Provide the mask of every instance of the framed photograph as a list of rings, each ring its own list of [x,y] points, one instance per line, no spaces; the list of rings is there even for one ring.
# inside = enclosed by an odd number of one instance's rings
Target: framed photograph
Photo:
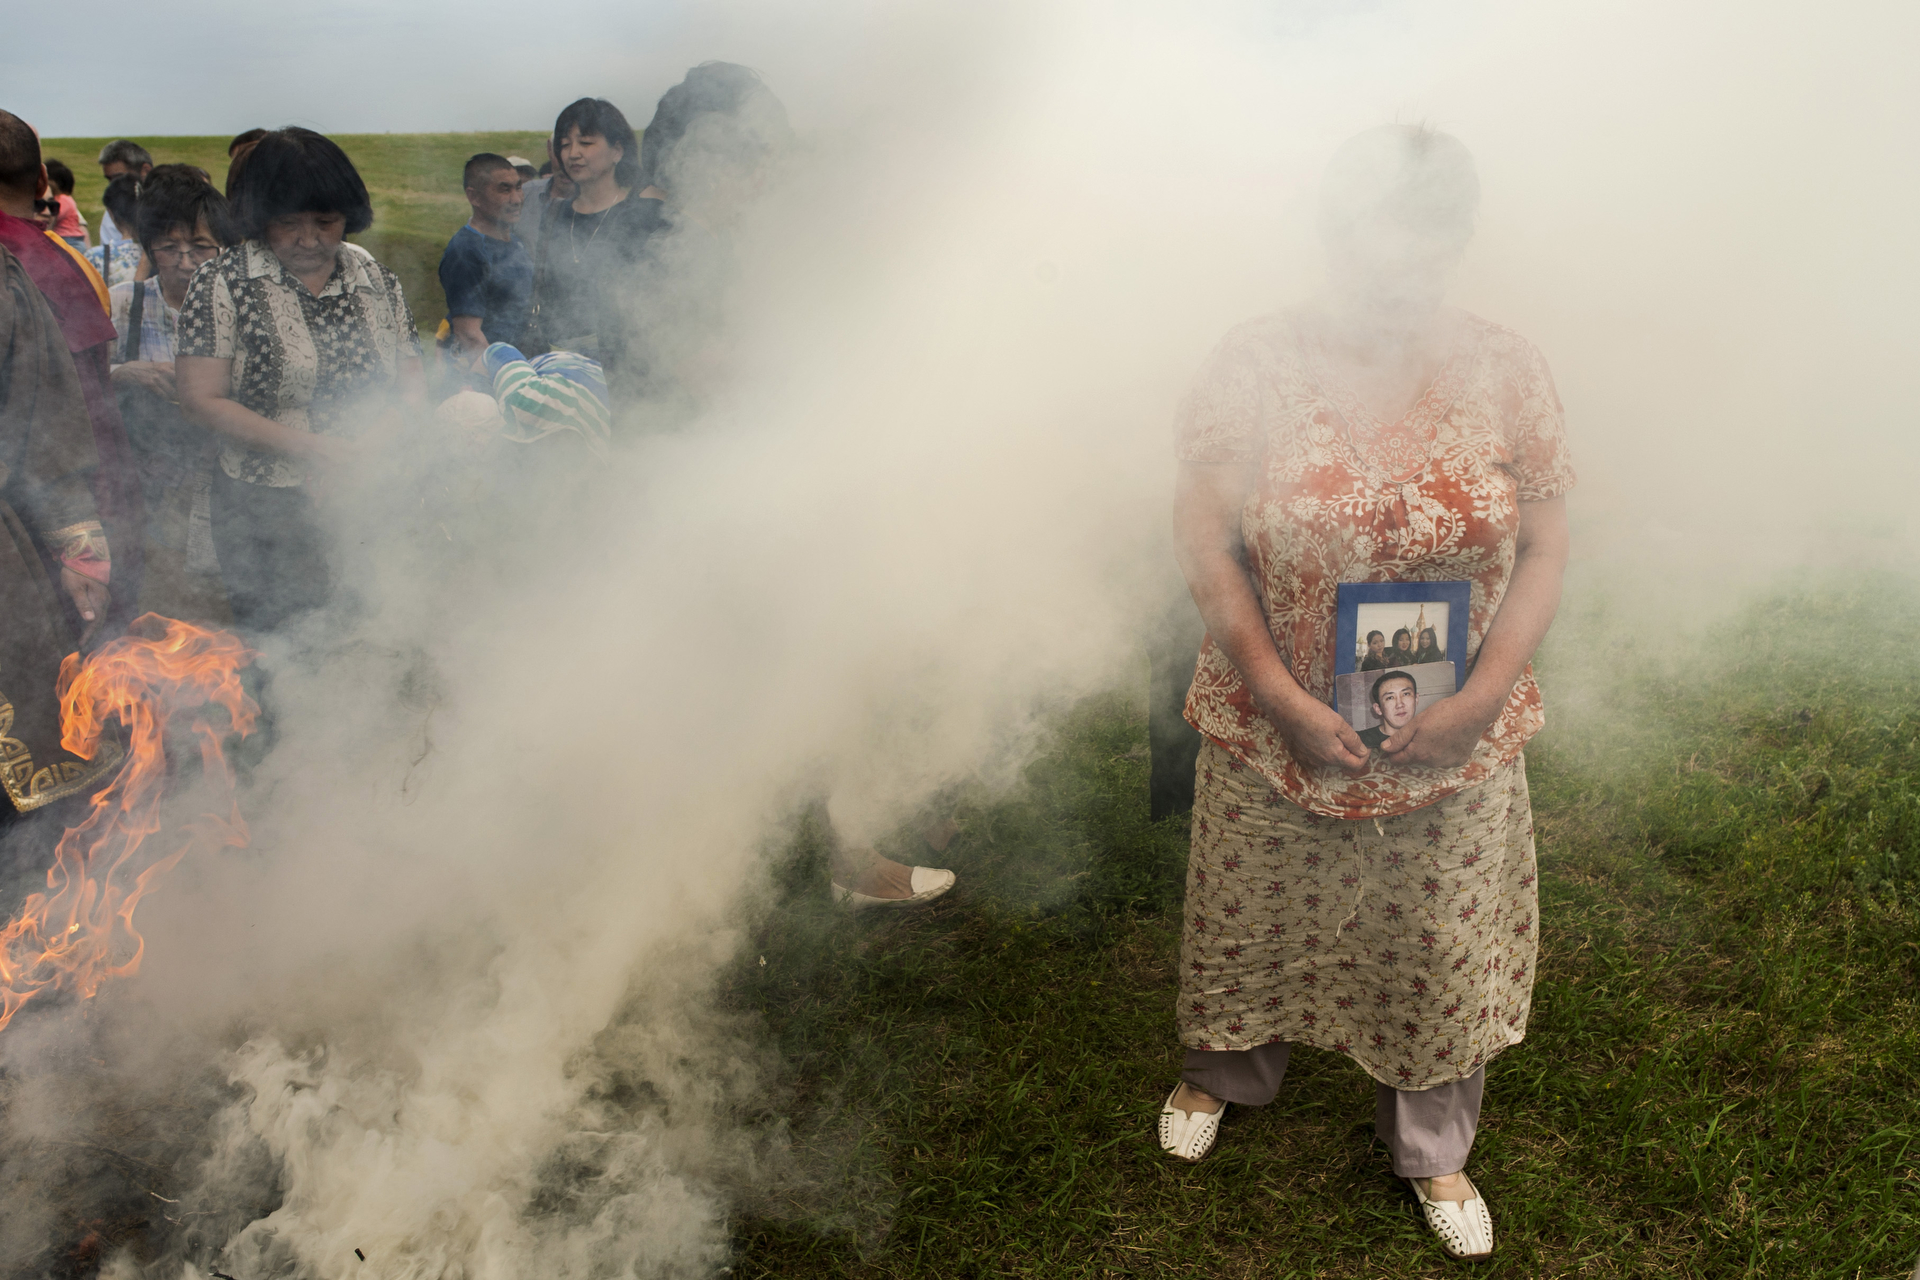
[[[1464,684],[1470,586],[1467,582],[1342,583],[1338,589],[1334,692],[1334,707],[1372,748],[1385,738],[1419,711],[1454,693]]]

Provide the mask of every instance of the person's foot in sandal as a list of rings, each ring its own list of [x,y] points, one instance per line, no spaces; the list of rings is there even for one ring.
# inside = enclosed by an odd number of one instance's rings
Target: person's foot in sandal
[[[1158,1136],[1162,1149],[1176,1158],[1189,1162],[1198,1162],[1212,1150],[1228,1103],[1182,1081],[1169,1095],[1158,1116]]]
[[[870,906],[914,906],[933,900],[951,889],[958,878],[949,870],[904,865],[868,852],[864,860],[856,856],[835,855],[831,868],[831,885],[835,901],[857,909]]]
[[[1494,1247],[1493,1230],[1489,1208],[1484,1198],[1462,1171],[1447,1175],[1408,1179],[1429,1225],[1438,1237],[1448,1255],[1457,1260],[1478,1260],[1490,1256]]]

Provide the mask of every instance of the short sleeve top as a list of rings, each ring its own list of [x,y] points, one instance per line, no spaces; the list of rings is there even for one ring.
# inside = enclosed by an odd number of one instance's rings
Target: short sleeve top
[[[112,363],[116,367],[123,362],[128,350],[128,331],[132,316],[132,301],[136,291],[142,294],[141,325],[134,358],[142,361],[171,362],[174,357],[179,312],[166,303],[158,278],[144,281],[130,281],[110,287],[110,317],[118,335],[112,350]]]
[[[316,295],[286,269],[263,241],[249,240],[229,248],[194,272],[178,317],[176,354],[232,360],[231,391],[234,401],[282,425],[318,434],[351,435],[367,402],[393,389],[403,360],[420,356],[418,335],[398,278],[357,244],[341,244],[333,274]],[[299,486],[305,477],[302,464],[287,455],[228,442],[220,455],[222,470],[233,479],[275,487]]]
[[[518,343],[530,308],[534,269],[532,260],[519,236],[510,232],[507,240],[498,240],[480,233],[470,225],[463,225],[450,240],[437,270],[446,299],[448,317],[477,316],[488,342]]]
[[[1254,463],[1260,476],[1241,513],[1249,567],[1279,653],[1309,695],[1331,702],[1338,586],[1347,582],[1464,581],[1470,584],[1468,670],[1507,590],[1517,550],[1520,503],[1557,498],[1575,484],[1559,398],[1540,352],[1518,334],[1475,316],[1463,317],[1455,346],[1425,397],[1397,424],[1379,424],[1330,373],[1304,314],[1290,312],[1238,325],[1215,349],[1180,407],[1176,427],[1177,454],[1182,461]],[[1312,812],[1349,819],[1409,813],[1490,776],[1493,769],[1516,758],[1545,718],[1530,664],[1467,763],[1449,770],[1395,765],[1376,754],[1363,777],[1301,765],[1262,713],[1224,652],[1207,637],[1185,709],[1189,722],[1268,778],[1282,796]]]

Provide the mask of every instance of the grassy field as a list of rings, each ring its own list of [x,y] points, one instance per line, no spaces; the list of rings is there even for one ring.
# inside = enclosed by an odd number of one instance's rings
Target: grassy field
[[[371,229],[353,238],[399,275],[422,331],[431,334],[444,316],[445,300],[435,273],[447,241],[467,218],[467,206],[459,184],[465,159],[483,150],[544,160],[544,135],[527,132],[483,133],[333,135],[361,172],[373,198],[375,218]],[[95,159],[109,138],[44,138],[43,155],[64,160],[76,175],[75,196],[96,244],[103,214],[100,198],[104,185]],[[191,163],[206,169],[218,185],[224,185],[229,136],[134,138],[160,163]]]
[[[1877,581],[1851,591],[1793,590],[1752,608],[1690,654],[1659,660],[1604,640],[1604,619],[1568,619],[1540,661],[1552,723],[1528,754],[1542,865],[1542,950],[1529,1038],[1490,1067],[1485,1114],[1471,1167],[1495,1209],[1499,1252],[1473,1272],[1487,1277],[1907,1277],[1920,1247],[1920,1125],[1915,1116],[1920,867],[1920,680],[1896,640],[1920,625],[1920,590]],[[799,844],[790,903],[732,981],[732,1001],[765,1017],[781,1045],[801,1148],[825,1134],[846,1195],[742,1218],[735,1275],[759,1277],[1026,1276],[1413,1277],[1450,1271],[1371,1133],[1372,1088],[1359,1069],[1334,1054],[1300,1051],[1275,1105],[1232,1112],[1215,1155],[1196,1167],[1163,1158],[1149,1127],[1179,1062],[1172,1027],[1184,823],[1146,821],[1144,723],[1135,699],[1115,694],[1076,712],[1017,800],[960,807],[965,829],[943,861],[961,872],[960,888],[931,910],[836,922],[820,907],[817,847]],[[1603,689],[1561,677],[1577,644],[1583,667],[1617,673]]]
[[[1474,1272],[1487,1277],[1907,1277],[1920,1247],[1920,1127],[1915,1115],[1920,959],[1920,681],[1903,641],[1920,627],[1920,587],[1865,579],[1850,588],[1786,588],[1681,655],[1640,652],[1597,611],[1564,619],[1539,661],[1551,722],[1528,754],[1542,865],[1542,949],[1528,1041],[1495,1061],[1472,1170],[1494,1206],[1500,1253]],[[1164,1159],[1149,1128],[1179,1062],[1171,1025],[1185,824],[1147,822],[1144,719],[1136,697],[1119,692],[1078,709],[1015,799],[959,798],[963,831],[943,860],[961,873],[960,888],[929,911],[846,920],[826,906],[819,848],[803,837],[790,861],[786,902],[728,984],[733,1008],[767,1023],[783,1062],[780,1117],[825,1175],[809,1193],[755,1205],[738,1219],[736,1277],[1000,1276],[1404,1277],[1449,1271],[1371,1133],[1371,1084],[1344,1058],[1303,1050],[1274,1106],[1233,1111],[1214,1157],[1191,1168]],[[466,216],[458,169],[478,149],[539,156],[539,134],[341,135],[374,192],[376,223],[360,240],[401,275],[423,329],[436,326],[444,305],[433,273],[445,240]],[[45,141],[78,174],[80,203],[97,229],[100,138]],[[159,161],[187,160],[224,176],[226,138],[141,139]]]

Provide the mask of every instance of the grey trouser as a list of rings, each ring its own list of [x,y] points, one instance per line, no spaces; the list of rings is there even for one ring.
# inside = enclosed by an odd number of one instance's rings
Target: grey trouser
[[[1376,1082],[1376,1133],[1391,1152],[1394,1173],[1402,1177],[1436,1177],[1463,1170],[1473,1142],[1484,1093],[1485,1066],[1466,1078],[1422,1091],[1404,1091]],[[1286,1071],[1290,1045],[1281,1043],[1234,1051],[1186,1050],[1181,1078],[1189,1085],[1233,1104],[1259,1106],[1273,1100]]]

